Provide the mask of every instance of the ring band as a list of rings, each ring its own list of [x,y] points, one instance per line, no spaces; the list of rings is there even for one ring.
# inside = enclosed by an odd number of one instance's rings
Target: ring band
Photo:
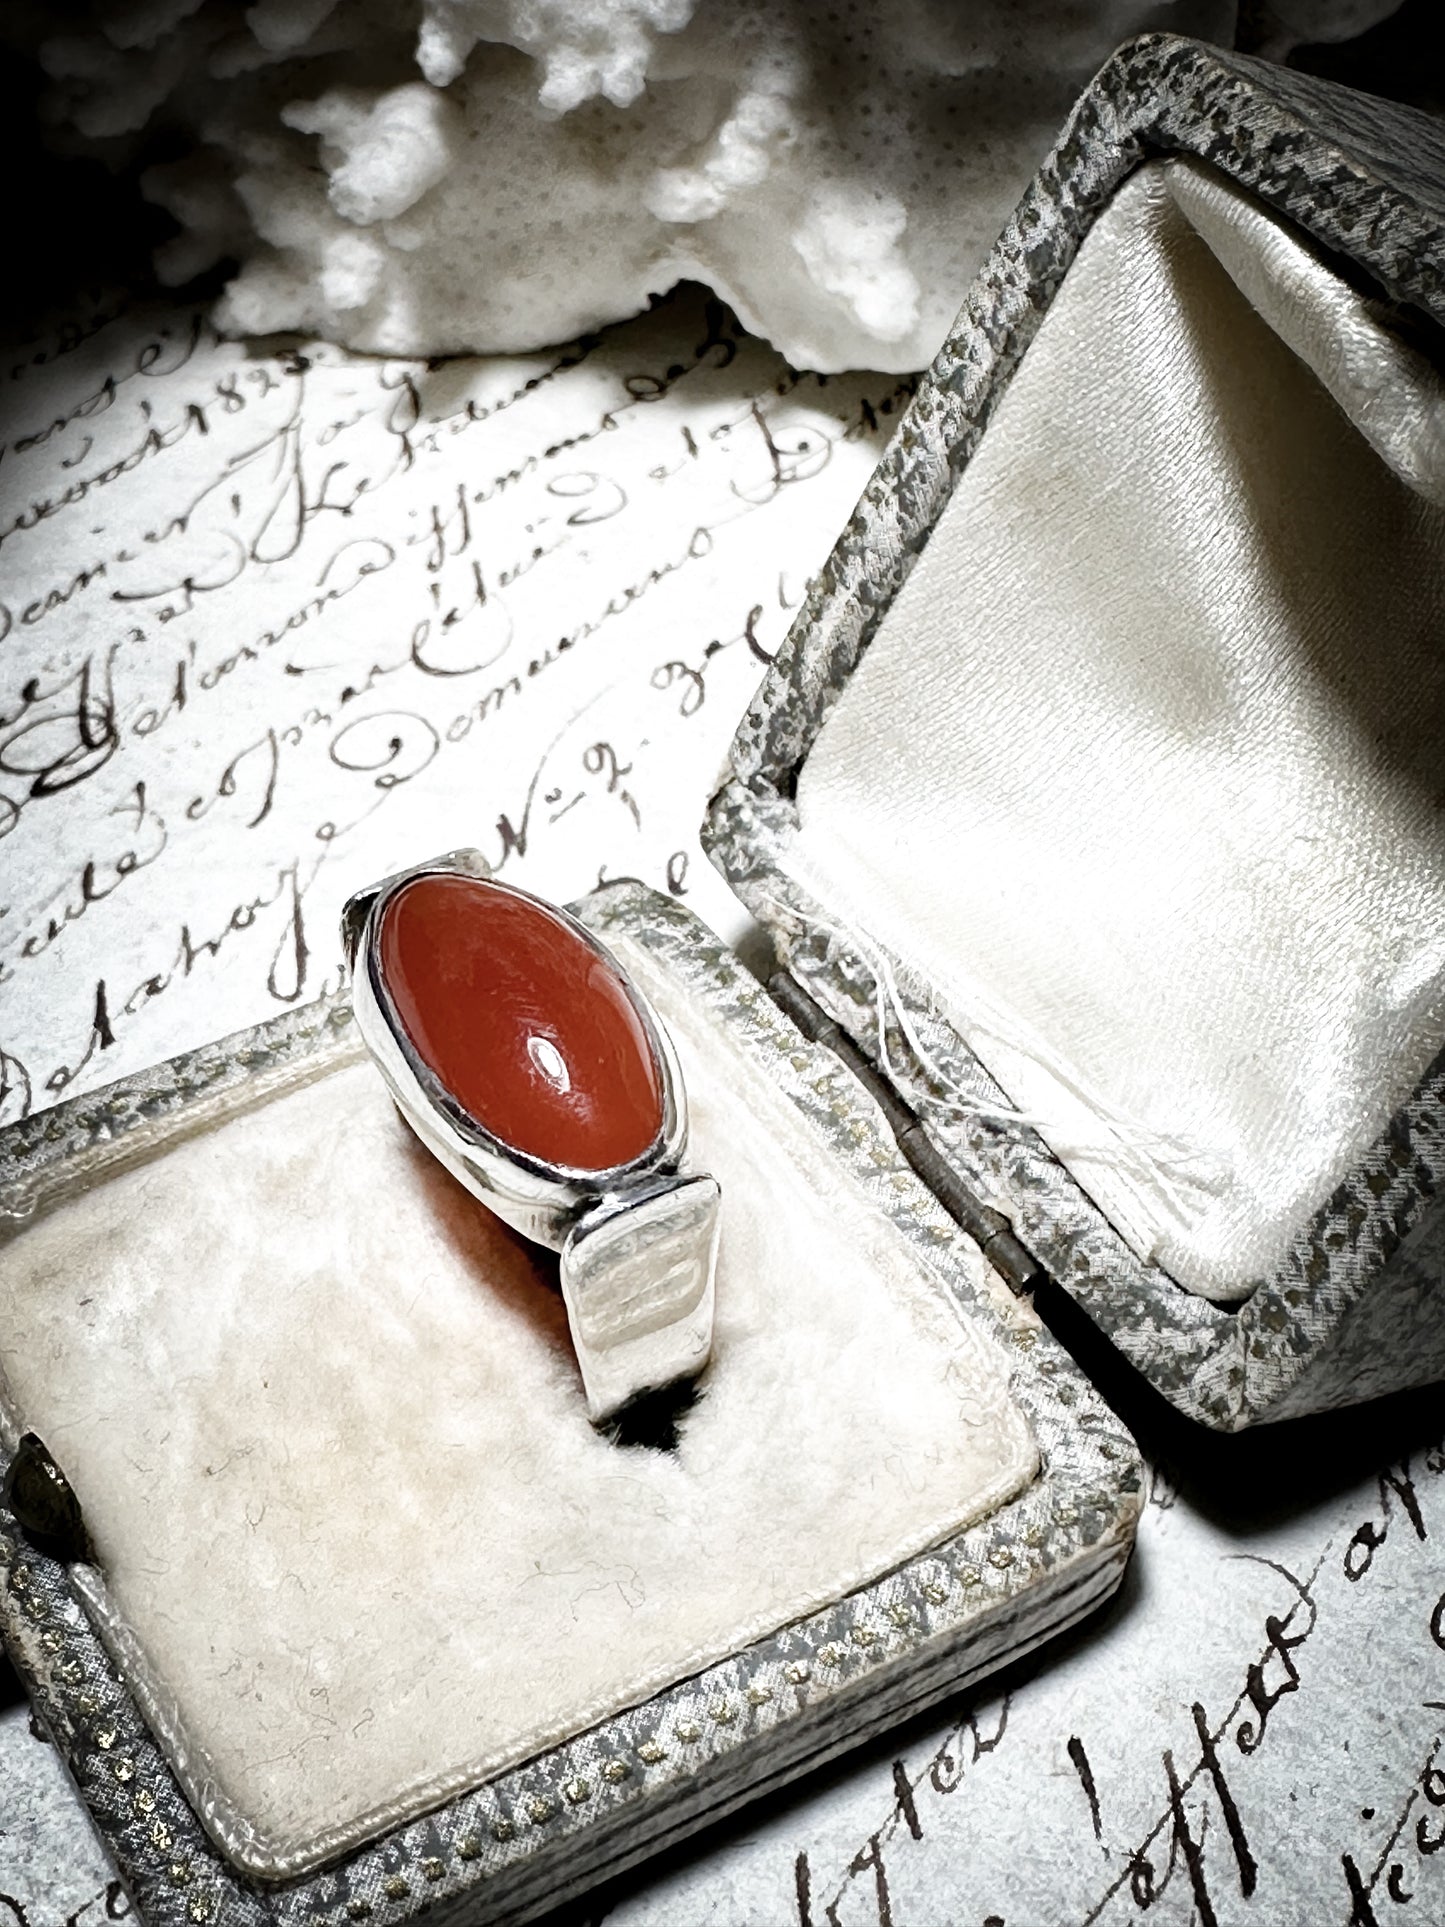
[[[493,877],[479,853],[463,849],[388,877],[351,897],[342,914],[342,932],[359,1032],[408,1125],[448,1171],[512,1228],[561,1254],[561,1286],[592,1423],[603,1424],[634,1400],[701,1372],[711,1350],[720,1189],[714,1177],[680,1171],[687,1140],[686,1098],[672,1042],[645,998],[593,933],[565,912]]]

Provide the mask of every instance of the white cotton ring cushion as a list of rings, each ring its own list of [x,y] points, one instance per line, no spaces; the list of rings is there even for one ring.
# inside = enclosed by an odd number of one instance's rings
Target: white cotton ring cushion
[[[830,1151],[719,1018],[697,1007],[646,951],[609,939],[675,1037],[688,1089],[696,1164],[718,1174],[725,1199],[713,1364],[675,1455],[613,1446],[589,1425],[560,1297],[542,1281],[536,1250],[498,1224],[414,1143],[369,1064],[351,1066],[241,1116],[59,1206],[0,1253],[0,1361],[18,1417],[44,1437],[81,1497],[114,1614],[173,1722],[173,1747],[214,1782],[217,1819],[252,1867],[295,1870],[577,1732],[855,1588],[995,1509],[1035,1477],[1038,1454],[995,1343],[965,1318],[907,1239],[854,1189]]]
[[[1192,1291],[1236,1300],[1269,1270],[1445,1044],[1445,382],[1291,229],[1203,165],[1151,162],[1124,184],[1090,231],[919,560],[816,741],[799,780],[795,869],[815,897],[921,977],[956,1027],[1128,1241]]]

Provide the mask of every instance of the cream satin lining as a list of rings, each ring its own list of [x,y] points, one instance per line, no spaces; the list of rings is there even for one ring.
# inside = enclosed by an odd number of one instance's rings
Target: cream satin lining
[[[1090,233],[920,560],[801,773],[796,867],[818,897],[924,977],[957,1026],[1123,1234],[1191,1290],[1229,1300],[1268,1270],[1445,1043],[1445,383],[1294,231],[1199,164],[1150,163],[1123,186]]]

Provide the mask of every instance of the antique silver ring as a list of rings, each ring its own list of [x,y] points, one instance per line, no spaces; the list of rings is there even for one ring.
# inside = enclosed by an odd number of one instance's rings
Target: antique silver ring
[[[592,1422],[601,1425],[641,1398],[699,1374],[711,1350],[720,1193],[714,1177],[680,1170],[687,1143],[686,1098],[672,1042],[644,996],[593,933],[567,913],[491,876],[480,854],[463,849],[388,877],[349,899],[341,929],[359,1031],[408,1125],[449,1172],[522,1235],[560,1253],[560,1282]]]

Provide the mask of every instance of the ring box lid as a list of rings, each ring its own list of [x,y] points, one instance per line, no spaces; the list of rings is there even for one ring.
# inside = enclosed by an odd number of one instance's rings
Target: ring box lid
[[[1445,737],[1445,386],[1445,137],[1426,116],[1196,43],[1152,36],[1120,50],[1083,97],[976,284],[741,726],[703,841],[796,975],[921,1115],[960,1179],[1008,1213],[1021,1239],[1134,1365],[1187,1414],[1222,1430],[1352,1402],[1445,1373],[1445,1219],[1435,1205],[1445,1167],[1445,868],[1438,776]]]

